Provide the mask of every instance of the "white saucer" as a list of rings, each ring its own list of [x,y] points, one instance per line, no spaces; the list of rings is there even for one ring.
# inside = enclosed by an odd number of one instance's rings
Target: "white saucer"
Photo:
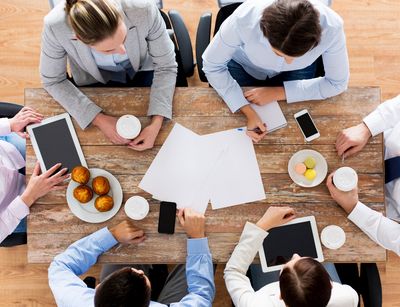
[[[294,182],[300,186],[305,187],[314,187],[320,184],[325,178],[327,174],[328,170],[328,166],[326,161],[324,157],[318,152],[314,150],[310,150],[301,150],[295,153],[290,159],[288,163],[288,172],[290,177]],[[295,168],[295,164],[304,162],[307,157],[313,157],[316,162],[315,170],[317,174],[315,178],[311,181],[304,176],[296,173]]]
[[[330,249],[338,249],[343,246],[346,240],[346,235],[344,231],[341,227],[334,225],[329,225],[324,228],[321,233],[321,240],[324,246]]]
[[[140,196],[133,196],[126,201],[124,208],[126,215],[130,218],[134,220],[140,220],[146,217],[149,211],[149,205],[148,201],[144,198]]]

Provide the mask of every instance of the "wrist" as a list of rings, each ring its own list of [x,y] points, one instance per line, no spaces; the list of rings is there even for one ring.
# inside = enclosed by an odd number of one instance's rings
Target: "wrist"
[[[248,104],[239,109],[248,119],[253,118],[256,113],[252,107],[251,108],[250,104]]]
[[[363,122],[360,124],[359,124],[362,128],[364,132],[365,138],[368,139],[372,137],[372,134],[370,130],[367,125]]]
[[[98,113],[95,117],[92,122],[93,125],[97,127],[101,125],[101,123],[105,116],[104,114],[100,112],[101,113]]]
[[[265,231],[267,231],[272,228],[273,228],[269,223],[261,220],[260,220],[256,223],[256,227],[257,226]]]
[[[30,208],[36,200],[36,198],[29,192],[31,191],[25,190],[21,196],[20,195],[21,200],[25,203],[28,208]]]
[[[152,117],[151,124],[151,125],[159,130],[161,129],[163,123],[164,117],[159,115],[155,115]]]
[[[197,239],[204,238],[206,237],[205,232],[206,231],[202,231],[200,232],[192,233],[188,234],[190,233],[187,234],[190,239]]]
[[[285,90],[283,86],[279,87],[276,87],[275,90],[276,95],[275,100],[286,100],[286,95]]]

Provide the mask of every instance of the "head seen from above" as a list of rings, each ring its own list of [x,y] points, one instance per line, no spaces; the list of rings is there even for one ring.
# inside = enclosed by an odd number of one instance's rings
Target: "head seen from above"
[[[331,295],[332,286],[329,275],[321,263],[309,257],[301,257],[295,253],[291,260],[284,265],[279,278],[279,283],[282,299],[288,307],[304,307],[308,306],[319,307],[325,307],[329,302]]]
[[[97,286],[94,301],[94,307],[119,306],[145,307],[149,306],[151,297],[151,287],[149,279],[141,270],[137,270],[129,267],[125,267],[111,274],[106,278]]]
[[[319,13],[308,0],[276,0],[274,3],[264,9],[260,22],[260,27],[264,35],[268,40],[271,45],[274,52],[279,56],[284,57],[287,63],[291,64],[295,58],[303,55],[318,45],[320,41],[322,32],[319,19]]]
[[[100,53],[109,54],[125,54],[126,52],[124,44],[126,38],[127,30],[122,17],[115,3],[109,0],[67,0],[66,3],[65,10],[67,14],[69,23],[78,39],[85,44],[90,46]]]

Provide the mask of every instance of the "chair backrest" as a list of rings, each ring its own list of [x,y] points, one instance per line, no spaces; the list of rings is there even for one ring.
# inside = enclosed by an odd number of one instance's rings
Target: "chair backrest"
[[[5,117],[10,118],[15,116],[23,107],[22,105],[6,102],[0,102],[0,118]]]
[[[192,76],[194,72],[194,68],[195,64],[194,65],[192,46],[189,34],[182,17],[181,16],[178,11],[174,10],[170,10],[168,13],[176,39],[182,62],[184,73],[186,77]]]
[[[203,64],[202,55],[209,44],[210,43],[211,27],[212,14],[209,12],[203,14],[200,18],[197,30],[196,37],[196,58],[198,74],[201,81],[207,82],[207,79],[203,70]]]
[[[48,0],[49,2],[50,9],[52,9],[58,4],[61,2],[63,2],[66,0]],[[163,0],[155,0],[157,5],[159,9],[162,9],[163,7]]]

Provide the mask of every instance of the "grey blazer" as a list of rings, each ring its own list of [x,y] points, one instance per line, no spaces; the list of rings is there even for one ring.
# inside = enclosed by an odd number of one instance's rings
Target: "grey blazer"
[[[40,73],[43,86],[51,96],[61,104],[78,123],[82,129],[85,129],[102,109],[86,96],[67,79],[67,59],[69,64],[72,76],[77,85],[88,85],[99,82],[106,83],[105,78],[98,69],[89,47],[75,38],[75,34],[68,23],[63,1],[52,10],[44,19],[44,27],[42,35],[42,42],[40,62]],[[166,30],[165,24],[154,0],[118,0],[122,7],[124,22],[127,27],[127,35],[125,43],[127,53],[134,70],[138,71],[148,52],[152,57],[154,69],[154,76],[150,94],[150,102],[147,115],[161,115],[167,118],[172,118],[172,101],[176,82],[177,68],[175,57],[174,46]]]

